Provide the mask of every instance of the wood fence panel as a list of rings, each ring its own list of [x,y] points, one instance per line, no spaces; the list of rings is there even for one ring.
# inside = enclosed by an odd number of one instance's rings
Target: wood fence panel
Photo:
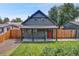
[[[75,38],[76,33],[75,30],[71,30],[65,29],[67,30],[62,29],[58,29],[57,32],[57,38]]]
[[[19,29],[12,29],[10,33],[10,38],[15,39],[17,39],[21,37],[21,30]]]
[[[2,42],[10,38],[10,31],[8,31],[6,32],[1,34],[0,37],[0,42]]]

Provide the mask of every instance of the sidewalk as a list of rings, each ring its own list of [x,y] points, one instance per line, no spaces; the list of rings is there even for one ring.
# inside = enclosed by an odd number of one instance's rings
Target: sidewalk
[[[0,56],[5,56],[9,55],[12,51],[18,47],[20,43],[15,43],[17,42],[13,39],[8,39],[10,40],[5,40],[5,42],[1,43],[0,44]]]

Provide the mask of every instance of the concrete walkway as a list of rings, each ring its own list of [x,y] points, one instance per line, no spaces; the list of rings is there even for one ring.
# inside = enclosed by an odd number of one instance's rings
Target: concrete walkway
[[[7,56],[11,54],[20,44],[19,42],[15,42],[17,41],[13,39],[8,39],[10,40],[6,40],[2,43],[0,43],[0,56]]]

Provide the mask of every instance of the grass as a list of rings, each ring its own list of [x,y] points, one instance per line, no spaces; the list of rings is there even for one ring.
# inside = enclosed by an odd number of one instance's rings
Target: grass
[[[64,48],[64,51],[65,51],[64,53],[67,51],[69,53],[69,51],[71,51],[72,50],[72,47],[76,48],[75,47],[78,47],[79,46],[79,41],[65,41],[65,42],[60,42],[60,41],[59,42],[47,42],[47,43],[23,43],[11,54],[11,56],[40,56],[40,55],[50,55],[51,54],[52,55],[54,54],[50,52],[52,52],[55,51],[57,48],[59,49],[60,48],[61,51],[61,48]],[[51,50],[51,49],[54,49],[54,50]],[[62,54],[63,52],[61,52]],[[60,53],[58,55],[60,55]],[[50,49],[50,48],[52,48]],[[46,54],[46,53],[48,53]],[[51,50],[51,51],[50,50]],[[50,54],[49,54],[50,53]],[[72,54],[72,53],[71,53]],[[62,55],[63,55],[63,54]]]

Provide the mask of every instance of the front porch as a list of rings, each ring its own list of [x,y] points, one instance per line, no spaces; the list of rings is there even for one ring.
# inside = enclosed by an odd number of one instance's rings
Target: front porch
[[[28,41],[26,42],[31,41],[35,41],[33,42],[42,41],[56,41],[57,38],[55,37],[57,36],[56,33],[56,29],[52,28],[45,28],[47,29],[41,28],[42,29],[38,28],[40,29],[36,28],[35,29],[31,28],[22,28],[21,30],[22,38],[21,36],[23,42],[24,41]]]

